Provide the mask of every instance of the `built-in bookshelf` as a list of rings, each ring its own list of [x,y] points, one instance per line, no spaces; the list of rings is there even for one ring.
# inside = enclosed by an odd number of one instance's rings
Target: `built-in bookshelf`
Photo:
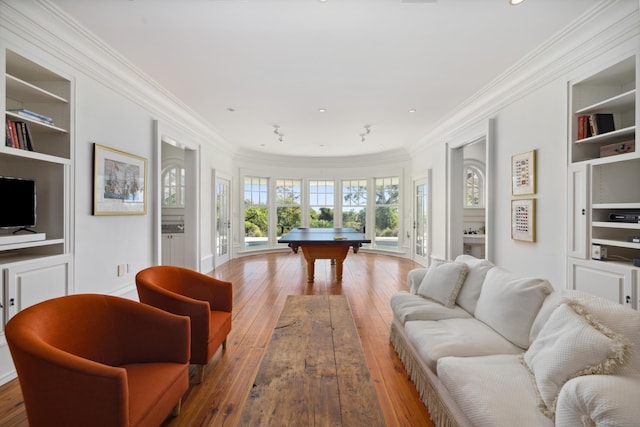
[[[636,144],[636,128],[638,120],[637,103],[637,56],[633,55],[582,78],[570,83],[569,146],[569,199],[570,203],[569,246],[569,280],[573,288],[585,290],[640,309],[640,268],[634,266],[635,260],[640,260],[640,221],[633,220],[640,212],[640,153]]]
[[[0,175],[33,180],[36,182],[36,225],[32,240],[28,231],[14,234],[12,229],[0,229],[0,264],[68,253],[69,204],[72,161],[71,124],[71,101],[72,87],[71,80],[45,66],[9,49],[4,49],[5,80],[5,144],[0,145]],[[9,206],[12,200],[5,200]]]
[[[571,104],[572,108],[571,119],[571,162],[577,162],[605,157],[600,152],[609,153],[605,148],[610,145],[614,147],[627,143],[634,149],[624,149],[619,154],[635,154],[636,110],[636,57],[633,56],[572,85],[571,90]],[[582,130],[594,128],[593,120],[599,117],[610,117],[613,122],[613,127],[602,132],[587,132]]]

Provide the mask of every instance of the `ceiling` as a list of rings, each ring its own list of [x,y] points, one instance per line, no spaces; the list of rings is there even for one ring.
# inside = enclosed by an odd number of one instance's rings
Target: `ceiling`
[[[456,107],[556,33],[600,0],[529,0],[515,7],[505,0],[93,0],[51,0],[183,102],[212,127],[219,136],[239,149],[282,155],[321,157],[349,156],[397,151],[419,141]]]

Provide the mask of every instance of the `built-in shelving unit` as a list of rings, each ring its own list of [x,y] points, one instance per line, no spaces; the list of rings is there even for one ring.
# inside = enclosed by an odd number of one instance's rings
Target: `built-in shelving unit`
[[[73,258],[70,245],[71,185],[73,177],[72,110],[72,80],[44,65],[1,45],[0,64],[4,65],[4,95],[4,111],[5,141],[0,147],[0,176],[34,180],[36,191],[36,224],[32,233],[24,230],[14,234],[15,229],[0,229],[0,313],[0,333],[8,319],[20,310],[40,301],[69,293],[72,288],[72,272]],[[2,209],[11,209],[12,198],[4,195]],[[15,144],[17,134],[11,134],[12,127],[17,133],[18,125],[21,132],[22,144]],[[5,375],[10,367],[0,364],[0,374]],[[6,344],[0,339],[0,352],[7,353]]]
[[[7,121],[26,123],[31,137],[32,149],[17,148],[6,143],[0,146],[0,175],[36,180],[37,220],[35,230],[46,235],[45,239],[29,241],[27,237],[23,241],[15,242],[10,238],[14,230],[0,230],[0,264],[32,258],[36,259],[44,256],[64,254],[68,252],[69,195],[72,161],[71,124],[72,117],[70,100],[72,92],[71,80],[13,51],[5,49],[5,95],[4,104],[5,117],[4,124],[8,127]],[[26,110],[50,119],[46,120],[24,116],[19,110]]]
[[[636,58],[633,56],[571,86],[571,92],[572,100],[571,127],[572,131],[571,142],[571,162],[577,162],[601,158],[600,151],[602,146],[628,141],[635,141],[636,123]],[[593,114],[612,114],[616,130],[587,137],[579,138],[579,117],[584,116],[589,116]],[[634,155],[638,151],[633,150]]]
[[[612,214],[640,214],[640,152],[636,145],[636,128],[638,120],[636,83],[638,79],[637,55],[633,55],[577,81],[570,82],[569,151],[570,164],[569,173],[570,202],[569,247],[569,280],[572,287],[601,295],[636,308],[640,308],[639,293],[640,269],[632,264],[635,259],[640,259],[640,243],[633,238],[640,235],[640,222],[627,222],[613,219]],[[614,129],[599,133],[588,127],[595,114],[606,115],[613,118]],[[599,260],[598,253],[607,255]]]

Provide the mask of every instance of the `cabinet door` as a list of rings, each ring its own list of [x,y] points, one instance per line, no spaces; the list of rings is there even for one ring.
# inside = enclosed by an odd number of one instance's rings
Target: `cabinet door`
[[[638,299],[636,277],[637,270],[632,267],[600,261],[580,260],[569,260],[569,282],[574,289],[597,295],[619,303],[634,309],[638,309]]]
[[[161,261],[162,265],[171,265],[171,242],[172,234],[162,234],[161,245]]]
[[[185,243],[184,234],[180,233],[174,234],[162,234],[162,265],[185,266],[185,262],[186,258],[185,253]]]
[[[68,255],[60,255],[6,265],[4,269],[4,292],[6,305],[4,323],[18,312],[30,306],[48,299],[66,295],[70,292],[71,283],[72,257]]]
[[[171,245],[171,264],[177,266],[185,266],[186,257],[185,256],[185,241],[184,234],[173,234]]]
[[[587,164],[569,166],[568,201],[569,204],[568,209],[568,256],[585,260],[590,258],[590,237],[589,233],[590,229],[589,188],[589,181],[590,169],[588,165]]]

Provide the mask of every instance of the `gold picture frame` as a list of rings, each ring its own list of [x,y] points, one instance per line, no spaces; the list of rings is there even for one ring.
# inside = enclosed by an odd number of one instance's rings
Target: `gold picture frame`
[[[517,196],[528,195],[532,195],[536,193],[536,150],[533,150],[512,156],[511,165],[512,187],[512,195]]]
[[[147,211],[146,191],[147,159],[142,157],[94,143],[94,168],[93,215],[145,215]]]
[[[531,242],[536,242],[535,215],[536,199],[519,199],[511,201],[511,238],[515,240]]]

